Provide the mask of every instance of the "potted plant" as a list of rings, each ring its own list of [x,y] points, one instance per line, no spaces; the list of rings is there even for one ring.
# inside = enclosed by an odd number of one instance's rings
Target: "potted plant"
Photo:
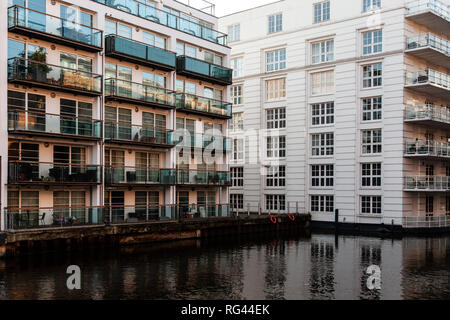
[[[32,79],[39,82],[46,82],[47,80],[47,74],[52,70],[46,63],[45,65],[47,53],[43,50],[45,49],[41,47],[35,51],[30,57],[29,68],[29,74],[33,75],[32,76]]]

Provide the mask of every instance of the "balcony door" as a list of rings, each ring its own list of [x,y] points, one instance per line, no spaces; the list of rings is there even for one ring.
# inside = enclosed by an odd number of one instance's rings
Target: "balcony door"
[[[61,133],[78,135],[89,136],[93,135],[92,112],[92,103],[78,101],[65,99],[60,99],[60,119]]]
[[[146,141],[161,144],[167,143],[167,137],[166,128],[167,124],[166,115],[160,114],[156,114],[148,112],[143,112],[142,116],[143,126],[143,136]]]
[[[124,192],[122,191],[110,191],[105,193],[105,206],[109,206],[110,208],[110,213],[112,217],[112,222],[123,222],[125,219]]]
[[[127,109],[108,106],[106,106],[105,111],[105,117],[106,127],[105,132],[106,138],[109,138],[123,140],[132,140],[132,120],[131,109]]]
[[[28,93],[27,96],[24,92],[12,91],[8,91],[8,114],[9,128],[16,130],[26,130],[42,132],[46,132],[46,96]]]
[[[197,194],[197,201],[199,216],[202,218],[211,217],[216,216],[216,192],[214,191],[198,191]]]
[[[141,220],[155,220],[159,219],[159,191],[135,191],[135,208],[137,216]]]
[[[9,174],[10,178],[15,179],[18,181],[39,181],[40,177],[39,152],[39,144],[19,142],[9,141],[8,144],[8,160],[10,161],[19,162],[15,164],[10,164],[10,168],[11,172]]]
[[[55,222],[60,223],[67,224],[71,224],[84,223],[86,219],[85,215],[86,197],[85,191],[53,191],[53,201],[54,213],[53,218]]]
[[[136,174],[138,183],[139,182],[161,183],[159,168],[160,168],[160,156],[158,153],[136,152],[136,156],[135,160],[136,164]]]
[[[74,7],[70,7],[60,4],[60,15],[62,26],[62,31],[61,29],[62,36],[73,39],[83,42],[91,44],[95,44],[94,34],[92,31],[93,20],[93,16],[86,12],[79,10]]]
[[[56,145],[55,144],[53,152],[53,163],[54,161],[53,169],[50,169],[50,175],[54,177],[56,181],[65,182],[73,181],[74,182],[83,182],[82,174],[86,172],[86,149],[83,147],[66,146]]]
[[[9,2],[12,5],[16,5],[28,8],[28,10],[19,9],[18,13],[19,17],[19,22],[18,22],[21,26],[25,26],[32,29],[44,32],[46,31],[46,15],[44,14],[46,11],[46,0],[13,0]]]
[[[109,172],[107,171],[106,175],[107,182],[114,183],[120,183],[125,181],[125,156],[124,151],[119,150],[115,150],[105,149],[105,166],[108,168]]]

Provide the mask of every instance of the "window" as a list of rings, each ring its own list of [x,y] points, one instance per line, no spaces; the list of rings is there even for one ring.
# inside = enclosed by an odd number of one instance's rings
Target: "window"
[[[382,51],[382,41],[383,37],[382,34],[382,30],[378,30],[374,31],[371,31],[363,33],[363,55],[368,55],[372,54],[381,53]]]
[[[333,213],[334,211],[334,196],[316,195],[312,196],[311,197],[311,212],[318,213]]]
[[[279,136],[275,137],[267,137],[267,157],[270,158],[281,158],[286,157],[286,137],[284,136]]]
[[[363,99],[362,104],[362,109],[363,107],[362,114],[362,121],[372,121],[381,120],[382,118],[382,97],[376,97],[372,98],[367,98]]]
[[[232,116],[232,121],[230,121],[231,130],[234,131],[239,131],[244,129],[243,120],[244,113],[240,112],[242,113],[234,113]]]
[[[378,87],[382,86],[382,65],[383,64],[379,63],[378,64],[368,65],[363,67],[363,88],[367,88]]]
[[[235,168],[231,168],[232,186],[235,187],[243,187],[244,183],[244,168],[242,167],[233,167]]]
[[[446,215],[450,215],[450,196],[446,196]]]
[[[266,82],[266,100],[270,101],[272,100],[276,100],[285,99],[286,97],[286,81],[285,77],[280,79],[268,80]]]
[[[361,213],[363,214],[372,215],[380,215],[382,212],[382,200],[381,196],[362,196],[361,199]]]
[[[364,163],[361,165],[362,175],[362,186],[363,188],[372,187],[381,187],[382,164],[380,163]]]
[[[269,187],[285,187],[286,185],[286,179],[285,181],[286,175],[286,167],[284,166],[275,166],[268,168],[266,179],[266,186]]]
[[[314,23],[317,23],[325,21],[330,20],[330,1],[327,1],[325,2],[314,4]]]
[[[223,57],[214,53],[206,51],[204,53],[204,61],[208,62],[209,63],[218,65],[222,66],[223,64]]]
[[[233,159],[234,161],[243,160],[244,158],[244,140],[242,139],[234,139],[233,142]]]
[[[317,95],[332,94],[334,91],[334,70],[329,70],[331,71],[327,71],[315,73],[311,74],[311,79],[312,89],[311,91],[312,95]]]
[[[312,64],[317,64],[322,63],[329,62],[334,60],[334,40],[327,40],[325,41],[318,42],[312,44]]]
[[[313,134],[312,137],[312,153],[311,153],[313,157],[317,157],[330,156],[334,155],[334,133],[323,133],[319,134]]]
[[[143,34],[143,42],[151,46],[158,47],[164,49],[166,49],[166,39],[163,37],[144,31]]]
[[[228,26],[228,42],[240,41],[240,24],[236,24],[234,25]]]
[[[266,53],[266,70],[267,72],[271,72],[286,69],[286,49],[282,49],[273,51]]]
[[[275,211],[281,210],[280,211],[286,210],[285,197],[285,195],[266,195],[266,210]]]
[[[241,85],[237,85],[239,86],[235,86],[231,87],[231,92],[234,106],[235,105],[239,105],[243,103],[243,96],[242,98],[243,86]]]
[[[116,35],[130,39],[132,39],[132,27],[106,19],[105,22],[105,35]]]
[[[382,152],[382,130],[380,129],[376,129],[374,130],[366,130],[362,131],[362,153],[365,154],[378,154]]]
[[[312,179],[311,181],[311,185],[313,188],[320,187],[333,187],[334,185],[334,165],[312,165],[311,168],[311,175]]]
[[[275,129],[286,128],[286,109],[284,108],[278,108],[274,109],[269,109],[266,111],[267,129]]]
[[[234,210],[238,209],[242,209],[244,208],[243,199],[243,194],[230,194],[230,199],[232,207]]]
[[[434,211],[434,197],[432,196],[426,196],[426,201],[425,205],[426,209],[426,213],[433,213]]]
[[[282,14],[280,13],[281,14],[272,15],[268,17],[268,34],[277,32],[282,31]]]
[[[232,59],[231,62],[231,66],[233,70],[233,78],[243,77],[243,58],[238,58],[236,59]]]
[[[196,83],[177,79],[176,82],[176,91],[179,92],[187,93],[189,94],[196,95],[197,91]]]
[[[312,126],[327,125],[334,124],[334,102],[330,102],[326,103],[314,104],[310,107],[312,108],[311,112],[312,120]]]
[[[381,0],[363,0],[363,12],[371,11],[373,10],[380,9],[381,7]]]
[[[197,58],[197,48],[180,42],[177,42],[177,48],[176,46],[177,52],[177,56],[183,56],[183,55],[194,58]]]

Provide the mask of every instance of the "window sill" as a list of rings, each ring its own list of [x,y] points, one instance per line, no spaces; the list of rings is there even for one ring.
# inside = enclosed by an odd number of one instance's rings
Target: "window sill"
[[[381,214],[358,214],[357,217],[364,218],[368,218],[379,219],[383,218],[383,215]]]

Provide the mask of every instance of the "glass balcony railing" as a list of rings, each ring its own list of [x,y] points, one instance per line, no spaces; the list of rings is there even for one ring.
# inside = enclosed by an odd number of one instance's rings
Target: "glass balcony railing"
[[[417,36],[407,38],[407,49],[410,50],[427,47],[431,47],[446,54],[450,54],[450,41],[437,36],[431,33],[428,33]]]
[[[450,144],[443,142],[438,142],[427,140],[417,140],[413,141],[407,141],[405,145],[405,156],[420,156],[441,157],[446,158],[450,157]]]
[[[450,89],[450,75],[430,69],[427,69],[423,71],[412,72],[408,72],[406,79],[407,85],[430,84],[436,85],[446,89]]]
[[[184,74],[196,77],[203,80],[216,83],[222,85],[232,85],[232,69],[213,64],[209,62],[186,56],[177,56],[177,73]]]
[[[160,145],[164,145],[175,146],[173,138],[173,132],[166,130],[157,128],[138,126],[140,125],[132,125],[124,123],[118,123],[107,122],[105,125],[105,140],[119,140],[142,143]]]
[[[104,210],[106,217],[113,223],[137,223],[158,221],[169,220],[178,220],[178,209],[176,205],[154,205],[150,204],[148,205],[120,206],[106,206]]]
[[[42,184],[61,183],[101,183],[101,175],[102,173],[101,166],[97,165],[67,164],[36,162],[14,161],[10,161],[8,164],[8,184],[29,184],[38,183]]]
[[[197,22],[188,20],[188,16],[182,17],[173,14],[156,8],[148,4],[142,3],[145,1],[129,0],[92,0],[108,6],[140,17],[171,28],[176,29],[200,38],[225,46],[227,45],[227,35],[212,29],[210,26],[203,25]]]
[[[188,111],[192,111],[211,114],[226,117],[232,117],[232,104],[217,100],[203,97],[191,94],[183,93],[176,93],[176,107],[179,109],[184,109]]]
[[[413,176],[411,177],[405,177],[405,181],[404,186],[405,190],[410,191],[450,191],[450,177],[442,176]]]
[[[102,76],[82,71],[53,65],[41,62],[16,57],[8,60],[8,80],[13,81],[32,82],[53,88],[56,87],[64,90],[75,91],[78,93],[85,93],[91,95],[102,95]]]
[[[15,5],[8,8],[8,26],[10,29],[19,27],[29,29],[34,33],[47,34],[52,38],[57,37],[62,39],[66,39],[70,42],[74,42],[92,47],[97,47],[97,51],[101,51],[102,43],[102,31],[91,27],[44,13],[20,6]]]
[[[138,61],[151,66],[161,67],[165,70],[176,70],[176,54],[172,52],[140,42],[115,35],[109,35],[105,37],[106,55],[111,56],[127,57],[133,61]]]
[[[175,184],[175,169],[168,169],[129,167],[105,167],[105,183],[108,184]]]
[[[450,124],[450,108],[440,106],[432,105],[424,105],[420,106],[407,106],[405,110],[405,121],[434,121],[443,123]]]
[[[6,221],[6,230],[20,230],[41,228],[70,227],[85,225],[95,225],[104,224],[104,207],[64,207],[36,208],[31,207],[27,208],[9,208],[5,209]]]
[[[207,171],[189,170],[177,170],[177,184],[182,185],[215,185],[219,186],[226,185],[231,185],[231,179],[230,172]]]
[[[147,104],[155,105],[162,105],[170,107],[176,107],[176,97],[175,92],[164,88],[157,87],[136,83],[123,80],[110,78],[105,81],[105,96],[110,97],[129,99]]]
[[[189,219],[214,218],[212,217],[230,217],[232,213],[231,206],[228,204],[204,205],[202,204],[192,204],[190,205],[178,205],[179,217],[184,220]]]
[[[439,16],[445,19],[450,21],[450,10],[448,6],[444,3],[440,1],[436,0],[414,0],[407,2],[406,6],[408,10],[408,14],[410,15],[423,12],[430,11]]]
[[[77,136],[87,138],[102,138],[102,121],[93,119],[51,114],[46,113],[18,110],[10,110],[8,113],[8,131],[22,131],[34,133],[40,133]]]
[[[231,151],[232,139],[220,136],[210,136],[201,134],[187,135],[181,134],[183,133],[174,132],[174,140],[177,147],[185,147],[196,148],[201,149],[206,148],[225,151]]]

